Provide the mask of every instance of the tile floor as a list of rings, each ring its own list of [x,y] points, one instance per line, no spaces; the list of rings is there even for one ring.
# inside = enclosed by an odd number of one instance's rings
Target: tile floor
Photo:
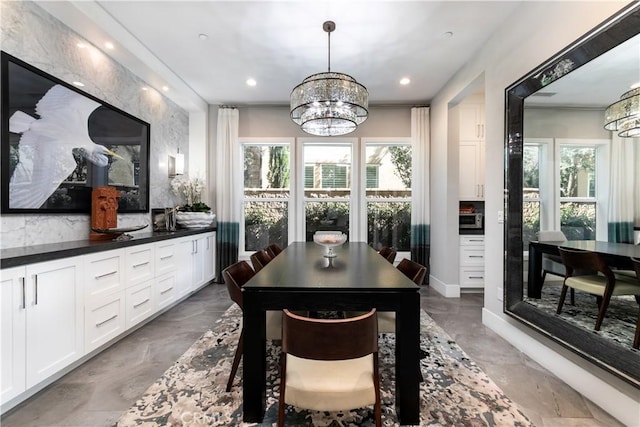
[[[101,353],[0,418],[1,427],[64,426],[111,426],[135,401],[203,332],[212,326],[230,304],[226,289],[223,285],[210,285],[180,304]],[[422,290],[422,306],[489,375],[537,426],[600,426],[615,427],[621,424],[481,324],[482,294],[465,294],[459,299],[445,299],[426,286]]]

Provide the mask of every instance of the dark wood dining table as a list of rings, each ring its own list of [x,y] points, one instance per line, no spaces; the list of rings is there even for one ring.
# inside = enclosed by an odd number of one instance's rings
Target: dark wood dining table
[[[420,412],[419,379],[420,301],[419,287],[364,242],[347,242],[343,246],[334,249],[336,256],[331,263],[324,257],[325,248],[310,242],[297,242],[291,244],[243,286],[243,315],[244,329],[243,352],[243,422],[261,423],[264,416],[266,401],[266,311],[284,309],[312,311],[353,310],[368,310],[374,307],[380,311],[392,311],[396,313],[395,384],[395,403],[400,424],[418,425]]]
[[[528,297],[537,299],[541,298],[541,293],[543,284],[542,279],[542,258],[543,254],[559,255],[559,247],[571,249],[579,249],[595,252],[602,256],[605,262],[611,267],[632,269],[631,257],[640,258],[640,246],[626,243],[615,243],[602,241],[588,240],[569,240],[567,241],[532,241],[529,245],[528,276],[527,293]]]

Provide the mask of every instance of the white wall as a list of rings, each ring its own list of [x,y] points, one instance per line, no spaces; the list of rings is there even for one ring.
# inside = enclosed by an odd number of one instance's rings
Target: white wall
[[[448,145],[447,124],[448,104],[454,100],[484,73],[486,141],[485,211],[487,216],[485,225],[486,269],[484,323],[504,336],[516,346],[610,413],[628,425],[640,425],[640,397],[637,390],[615,377],[585,361],[572,353],[551,343],[532,330],[516,322],[504,314],[501,299],[503,284],[503,227],[497,221],[498,212],[504,209],[503,193],[504,169],[503,164],[505,89],[540,64],[622,8],[626,2],[524,2],[513,15],[487,43],[474,59],[455,75],[431,103],[432,121],[432,171],[433,177],[431,189],[432,199],[440,202],[432,204],[432,245],[439,248],[432,260],[432,274],[442,281],[451,280],[439,264],[458,255],[453,246],[457,231],[447,216],[458,193],[449,193],[438,185],[452,176],[451,170],[458,168],[452,161],[457,145]]]
[[[178,145],[188,156],[189,144],[189,116],[187,112],[154,90],[141,91],[146,83],[100,50],[91,46],[81,51],[77,46],[78,41],[86,41],[78,34],[38,6],[31,2],[1,1],[0,6],[0,37],[2,50],[66,82],[80,80],[86,83],[82,90],[151,124],[150,149],[150,208],[172,206],[178,202],[171,192],[167,169],[168,154],[176,154]],[[87,239],[90,231],[90,214],[76,214],[72,215],[1,215],[0,248],[6,248]],[[119,214],[119,227],[150,223],[150,214]]]

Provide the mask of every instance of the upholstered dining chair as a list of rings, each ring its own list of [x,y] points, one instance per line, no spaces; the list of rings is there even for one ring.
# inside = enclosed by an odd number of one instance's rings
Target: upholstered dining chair
[[[633,342],[632,347],[639,350],[640,344],[640,310],[639,308],[638,318],[636,323],[636,327],[635,334]],[[635,258],[631,258],[632,263],[635,271],[638,282],[640,285],[640,259]],[[640,296],[636,295],[636,301],[640,306]]]
[[[393,264],[395,260],[397,253],[396,251],[387,246],[383,246],[379,251],[378,253],[388,261]]]
[[[278,254],[282,252],[283,249],[277,244],[271,244],[265,249],[267,252],[271,257],[271,258],[275,258]]]
[[[263,250],[259,250],[252,254],[250,257],[251,262],[256,273],[258,272],[272,260],[272,258],[267,251]]]
[[[376,426],[381,426],[381,405],[378,363],[378,336],[376,310],[372,310],[360,316],[342,319],[320,319],[305,317],[294,314],[287,310],[283,311],[281,366],[278,426],[285,426],[285,404],[301,408],[320,411],[340,411],[374,405]]]
[[[543,270],[541,282],[543,285],[547,274],[551,274],[563,278],[565,277],[565,268],[559,255],[543,254],[542,265],[543,265],[542,272]],[[554,241],[563,242],[567,240],[565,234],[559,230],[545,230],[537,232],[537,237],[539,242]],[[572,305],[574,302],[572,293],[572,295]]]
[[[566,269],[566,273],[557,309],[557,314],[561,313],[566,295],[567,289],[572,288],[596,295],[598,307],[598,313],[594,330],[599,331],[611,298],[615,295],[640,295],[640,284],[629,279],[616,278],[612,271],[597,253],[589,251],[570,249],[559,247],[561,258]],[[574,275],[575,270],[594,270],[600,274]]]
[[[406,258],[403,258],[396,268],[415,283],[420,286],[423,282],[426,274],[426,267],[416,262]],[[378,314],[378,328],[380,333],[395,333],[395,312],[390,312],[380,311]]]
[[[251,267],[246,261],[240,261],[224,269],[222,273],[228,291],[231,299],[234,302],[243,310],[243,300],[242,287],[255,275],[255,271]],[[282,311],[267,311],[266,317],[267,327],[267,339],[274,340],[281,338]],[[233,361],[231,370],[226,388],[226,392],[230,391],[236,373],[243,353],[243,345],[244,327],[243,325],[241,331]]]

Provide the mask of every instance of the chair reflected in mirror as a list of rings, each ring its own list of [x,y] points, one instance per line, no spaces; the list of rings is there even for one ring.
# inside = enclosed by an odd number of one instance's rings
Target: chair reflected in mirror
[[[277,244],[271,244],[264,250],[272,257],[270,258],[275,258],[283,250],[281,246]]]
[[[393,264],[395,260],[397,253],[396,251],[387,246],[383,246],[379,251],[378,253],[389,262]]]
[[[268,252],[264,250],[260,250],[253,253],[250,257],[251,262],[256,273],[266,266],[272,259]]]

